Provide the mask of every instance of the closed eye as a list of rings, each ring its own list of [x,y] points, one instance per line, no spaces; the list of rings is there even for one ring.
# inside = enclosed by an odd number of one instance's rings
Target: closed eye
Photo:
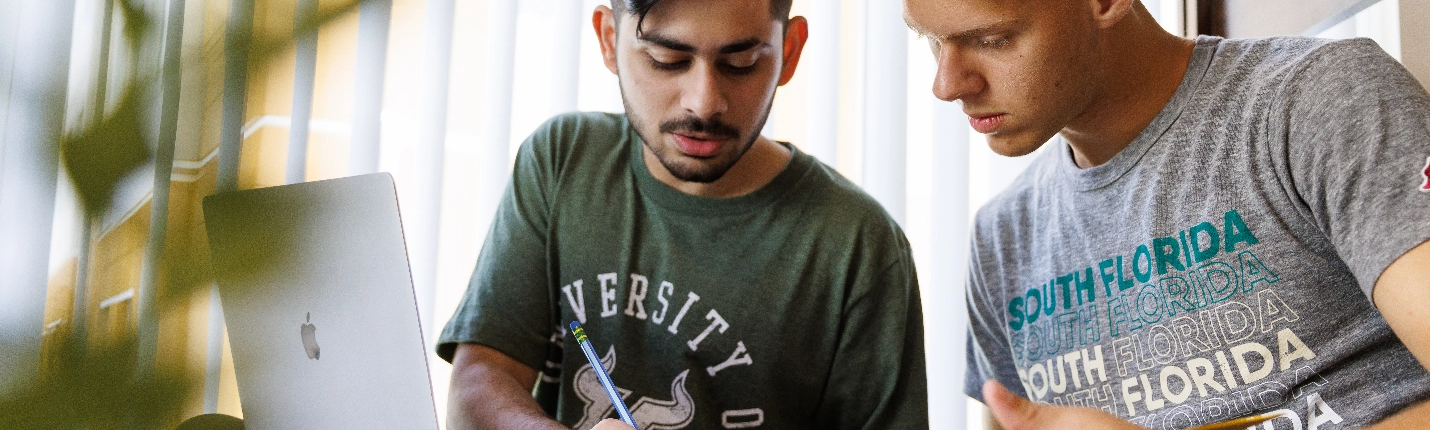
[[[983,36],[973,40],[977,47],[982,48],[1003,48],[1008,46],[1011,43],[1010,36],[999,34],[1001,35],[995,35]]]
[[[754,72],[762,59],[766,57],[765,50],[756,47],[748,50],[724,55],[721,62],[721,68],[727,72],[732,74],[741,75]]]
[[[658,70],[669,71],[677,71],[685,69],[690,64],[690,60],[686,60],[671,62],[664,62],[657,60],[651,56],[650,61],[652,67]]]
[[[721,67],[728,73],[734,75],[746,75],[752,73],[756,70],[758,63],[753,63],[747,66],[738,66],[731,64],[725,64]]]

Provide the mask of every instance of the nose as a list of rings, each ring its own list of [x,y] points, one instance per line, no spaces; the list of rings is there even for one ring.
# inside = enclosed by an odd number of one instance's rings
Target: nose
[[[682,83],[682,93],[681,104],[684,109],[699,118],[710,118],[726,111],[728,107],[728,101],[725,96],[720,75],[711,67],[692,67]]]
[[[939,47],[934,50],[937,69],[932,88],[933,93],[939,100],[950,101],[961,100],[979,93],[985,89],[986,82],[978,71],[970,66],[957,48],[946,47]]]

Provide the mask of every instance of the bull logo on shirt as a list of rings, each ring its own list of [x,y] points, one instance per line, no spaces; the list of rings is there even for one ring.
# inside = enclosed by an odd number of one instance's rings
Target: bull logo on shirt
[[[1427,157],[1427,161],[1426,165],[1422,170],[1422,174],[1423,180],[1422,184],[1419,188],[1421,192],[1430,192],[1430,157]]]
[[[693,420],[695,409],[693,399],[685,387],[688,369],[675,377],[671,384],[671,400],[658,400],[643,396],[633,404],[630,410],[632,418],[644,429],[655,430],[683,428]],[[579,368],[573,377],[574,391],[583,403],[583,417],[573,428],[578,429],[588,429],[612,413],[614,407],[590,364]],[[614,373],[617,358],[612,346],[601,360],[602,366],[608,374]],[[631,390],[615,387],[619,394],[623,399],[631,394]]]

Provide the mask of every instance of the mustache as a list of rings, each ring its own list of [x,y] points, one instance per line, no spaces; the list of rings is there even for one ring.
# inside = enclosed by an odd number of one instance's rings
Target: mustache
[[[739,137],[739,132],[736,128],[717,119],[704,120],[691,116],[679,119],[666,121],[661,124],[659,130],[662,133],[696,133],[710,135],[718,138],[733,139]]]

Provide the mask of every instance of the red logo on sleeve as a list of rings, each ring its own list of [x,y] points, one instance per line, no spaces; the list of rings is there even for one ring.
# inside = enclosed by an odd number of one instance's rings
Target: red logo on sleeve
[[[1425,192],[1430,192],[1430,157],[1427,157],[1427,163],[1425,167],[1421,172],[1424,179],[1420,187],[1420,191]]]

